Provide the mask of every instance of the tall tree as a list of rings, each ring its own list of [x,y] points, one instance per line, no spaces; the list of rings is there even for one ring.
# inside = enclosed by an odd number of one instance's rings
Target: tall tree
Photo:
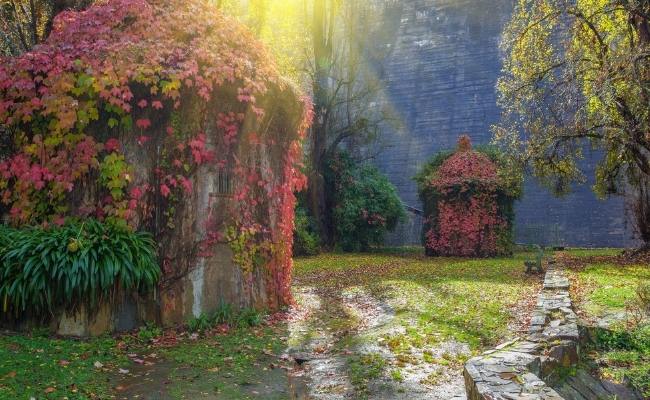
[[[312,57],[309,61],[309,77],[311,81],[315,116],[309,142],[309,178],[308,197],[310,213],[317,219],[321,236],[325,245],[333,245],[334,231],[332,224],[332,208],[333,196],[325,188],[324,172],[327,163],[344,144],[354,153],[362,145],[374,141],[382,124],[392,121],[391,113],[381,105],[381,77],[365,62],[365,58],[372,52],[370,40],[360,35],[364,31],[366,35],[373,30],[372,21],[382,10],[364,1],[314,0],[312,18]],[[381,62],[383,58],[374,53],[375,61]]]
[[[522,162],[528,163],[541,181],[560,193],[568,191],[572,182],[586,180],[580,161],[587,147],[600,149],[604,155],[596,170],[594,190],[600,196],[620,192],[626,188],[636,189],[636,201],[647,202],[648,196],[644,189],[650,180],[650,3],[646,0],[518,0],[513,17],[505,31],[502,47],[506,55],[503,75],[498,84],[499,98],[503,111],[502,123],[494,128],[496,141]],[[640,237],[650,244],[650,231],[641,227],[650,225],[649,206],[643,203],[636,214]]]
[[[93,0],[0,0],[0,54],[7,56],[15,56],[30,49],[47,38],[52,30],[54,17],[67,9],[82,9],[91,4]]]
[[[257,0],[245,2],[234,0],[222,0],[222,9],[246,21],[274,53],[282,70],[312,95],[315,114],[314,123],[307,142],[307,172],[309,179],[307,202],[310,214],[315,218],[325,244],[332,244],[333,234],[331,207],[333,197],[325,188],[324,171],[328,162],[337,150],[343,147],[360,157],[368,156],[357,150],[374,141],[381,125],[392,121],[391,114],[381,105],[381,77],[377,72],[387,50],[374,48],[369,33],[376,29],[375,19],[381,16],[384,5],[363,0]],[[372,59],[372,67],[367,59]]]

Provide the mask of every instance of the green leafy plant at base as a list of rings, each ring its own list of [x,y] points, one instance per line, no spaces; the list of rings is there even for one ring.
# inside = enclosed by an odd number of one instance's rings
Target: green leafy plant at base
[[[239,311],[235,310],[232,305],[222,302],[217,309],[217,310],[210,314],[203,313],[197,317],[190,319],[187,323],[188,330],[192,332],[204,332],[209,330],[218,325],[225,324],[233,328],[247,328],[262,325],[264,314],[252,308],[245,308]]]
[[[137,334],[138,339],[143,342],[149,342],[154,339],[162,335],[164,331],[159,327],[154,324],[156,323],[147,322],[144,326],[140,327]]]
[[[16,229],[0,225],[0,298],[3,302],[2,311],[19,313],[27,311],[38,315],[61,308],[69,308],[84,304],[94,307],[102,297],[107,296],[116,289],[145,291],[154,288],[160,276],[160,269],[157,262],[155,242],[149,234],[130,230],[110,224],[105,224],[93,219],[81,222],[73,221],[59,227],[36,227]]]

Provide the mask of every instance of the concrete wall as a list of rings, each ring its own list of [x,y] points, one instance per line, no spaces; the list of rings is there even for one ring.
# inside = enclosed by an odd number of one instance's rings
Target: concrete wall
[[[419,208],[416,186],[411,178],[426,160],[439,150],[454,148],[459,135],[468,132],[475,144],[488,143],[491,139],[490,127],[499,121],[500,112],[497,106],[495,86],[501,70],[501,56],[498,46],[503,25],[509,20],[512,9],[513,0],[383,0],[387,7],[377,31],[383,33],[371,35],[377,48],[389,48],[389,55],[382,65],[375,65],[376,71],[385,81],[385,100],[398,116],[401,123],[399,128],[386,127],[381,137],[385,150],[377,159],[376,163],[395,185],[405,203]],[[526,193],[523,200],[517,205],[517,241],[544,241],[546,237],[559,237],[558,243],[575,246],[624,246],[631,243],[629,234],[624,225],[624,207],[622,198],[599,202],[591,192],[589,184],[576,188],[575,194],[560,200],[555,198],[529,178],[526,183]],[[388,242],[393,245],[419,243],[419,233],[411,222],[389,237]],[[591,169],[595,160],[590,158],[585,165]]]

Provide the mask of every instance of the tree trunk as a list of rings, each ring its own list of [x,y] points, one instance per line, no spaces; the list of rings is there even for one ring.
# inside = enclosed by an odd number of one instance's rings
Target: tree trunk
[[[327,194],[325,190],[324,169],[326,161],[325,157],[327,145],[328,113],[327,104],[328,97],[329,73],[332,56],[332,45],[333,5],[330,5],[330,14],[328,19],[327,0],[314,0],[312,37],[314,56],[314,64],[313,89],[315,118],[311,133],[311,141],[310,158],[311,170],[309,174],[309,182],[308,193],[310,213],[317,222],[322,242],[325,246],[331,246],[333,241],[331,223],[331,214],[327,208]]]

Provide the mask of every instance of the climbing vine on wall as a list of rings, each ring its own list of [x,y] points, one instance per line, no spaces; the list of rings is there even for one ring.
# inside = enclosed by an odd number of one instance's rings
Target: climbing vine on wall
[[[419,184],[420,196],[425,206],[425,215],[424,242],[428,255],[461,256],[491,256],[510,252],[513,242],[512,232],[513,222],[513,202],[521,194],[521,178],[516,169],[506,170],[505,160],[499,157],[498,153],[489,149],[479,151],[473,150],[469,136],[460,136],[457,149],[454,153],[446,152],[436,155],[416,178]]]
[[[265,259],[271,288],[288,302],[294,201],[293,192],[305,183],[297,167],[301,157],[300,142],[310,123],[311,109],[307,99],[295,104],[303,120],[280,144],[272,135],[261,132],[244,132],[245,115],[224,104],[235,104],[252,112],[253,118],[262,121],[266,113],[259,101],[272,87],[287,88],[267,52],[247,29],[202,0],[101,0],[84,12],[63,12],[55,19],[53,32],[46,42],[20,57],[0,60],[0,125],[13,137],[13,153],[0,161],[0,198],[13,225],[62,223],[67,216],[93,217],[136,228],[152,213],[146,199],[155,199],[166,207],[167,229],[174,229],[174,203],[194,190],[192,178],[197,168],[208,164],[219,167],[230,163],[238,185],[233,196],[236,203],[229,226],[210,225],[202,247],[206,252],[214,242],[227,241],[227,236],[246,239],[238,243],[240,260],[253,259],[241,254],[251,247]],[[252,150],[267,146],[284,146],[283,167],[272,171],[256,162],[238,159],[226,150],[245,141]],[[123,149],[128,144],[159,155],[158,164],[148,182],[134,182],[134,172]],[[90,182],[98,189],[93,203],[74,208],[70,199]],[[189,125],[179,117],[188,106],[202,112],[198,122]],[[268,242],[268,250],[260,252],[257,243]],[[219,152],[215,151],[215,142],[221,145]],[[235,230],[226,236],[227,228]],[[214,99],[225,94],[231,97]]]

